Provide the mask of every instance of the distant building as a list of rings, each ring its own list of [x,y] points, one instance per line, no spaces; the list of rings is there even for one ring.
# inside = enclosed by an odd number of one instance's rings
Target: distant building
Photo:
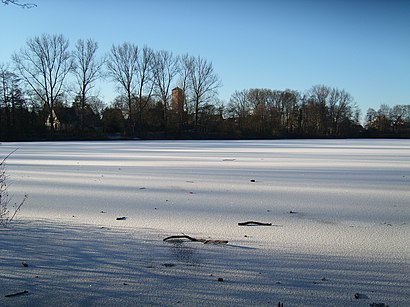
[[[45,125],[48,129],[52,130],[50,129],[56,130],[60,130],[61,126],[61,123],[58,118],[56,114],[55,110],[52,110],[51,114],[48,115],[46,119]],[[51,127],[52,125],[53,122],[53,127]]]
[[[172,96],[171,101],[172,111],[177,113],[181,113],[183,112],[184,104],[185,97],[184,92],[181,88],[177,87],[176,86],[173,90],[172,88]]]
[[[51,123],[53,123],[53,130],[58,131],[67,131],[72,130],[75,128],[78,121],[78,117],[74,109],[75,108],[61,107],[56,107],[48,116],[45,123],[46,127],[51,130]],[[52,121],[51,119],[52,116]]]

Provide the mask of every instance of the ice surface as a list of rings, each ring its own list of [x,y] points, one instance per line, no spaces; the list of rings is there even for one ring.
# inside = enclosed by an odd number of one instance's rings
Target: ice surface
[[[368,306],[373,302],[383,302],[393,306],[406,306],[410,300],[410,140],[260,140],[256,141],[142,141],[3,143],[0,147],[0,157],[19,148],[6,162],[11,184],[9,191],[17,202],[26,193],[30,196],[13,229],[0,230],[3,254],[0,264],[0,283],[6,282],[5,292],[29,288],[30,294],[13,300],[0,297],[0,305],[33,300],[38,304],[63,304],[67,293],[78,293],[67,304],[81,305],[120,304],[199,305],[272,305],[281,301],[287,306]],[[176,244],[162,242],[163,237],[182,233],[197,237],[229,240],[228,246],[209,246],[193,242]],[[273,223],[272,227],[241,227],[236,224],[250,220]],[[34,265],[33,274],[15,267],[15,261],[23,258]],[[364,293],[358,301],[353,296],[355,292]],[[29,279],[36,273],[40,279]],[[224,277],[224,282],[217,282],[218,277]],[[116,221],[124,215],[128,219]]]

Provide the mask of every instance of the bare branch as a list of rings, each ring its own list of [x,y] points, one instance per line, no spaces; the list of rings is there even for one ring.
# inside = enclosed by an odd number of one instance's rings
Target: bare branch
[[[0,163],[0,166],[3,166],[4,165],[6,160],[15,152],[19,149],[17,148],[11,152],[4,158],[2,160]]]
[[[33,3],[21,3],[17,0],[2,0],[2,2],[4,5],[8,5],[10,4],[15,5],[22,8],[32,8],[37,7],[37,4]]]

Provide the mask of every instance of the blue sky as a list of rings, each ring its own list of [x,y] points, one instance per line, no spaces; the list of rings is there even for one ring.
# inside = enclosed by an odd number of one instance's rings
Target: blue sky
[[[120,44],[126,41],[142,46],[146,45],[156,50],[163,49],[178,54],[199,55],[212,63],[223,84],[219,92],[219,98],[227,103],[233,91],[257,87],[282,90],[287,88],[304,91],[317,84],[323,84],[344,89],[352,94],[364,114],[370,106],[376,109],[383,103],[390,105],[410,104],[410,1],[366,0],[346,1],[326,0],[266,0],[232,1],[224,0],[155,0],[145,1],[73,0],[67,1],[45,0],[31,0],[39,6],[33,9],[22,9],[11,6],[0,6],[0,26],[1,36],[0,63],[10,62],[11,53],[25,46],[27,38],[47,33],[62,34],[69,39],[73,48],[78,38],[93,38],[100,44],[99,54],[108,52],[112,44]],[[110,102],[116,95],[114,84],[104,83],[99,86],[103,100]]]

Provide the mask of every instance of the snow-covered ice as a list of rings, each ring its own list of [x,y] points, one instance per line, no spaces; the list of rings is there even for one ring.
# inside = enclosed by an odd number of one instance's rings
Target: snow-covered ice
[[[57,142],[5,143],[0,145],[0,158],[19,148],[6,162],[11,185],[9,191],[17,202],[26,192],[29,197],[12,228],[0,229],[0,244],[2,252],[0,259],[0,305],[233,305],[276,305],[280,301],[286,306],[368,306],[373,302],[385,303],[391,306],[408,306],[410,292],[410,140],[356,140],[167,141]],[[228,245],[205,245],[197,242],[171,243],[161,241],[167,236],[182,234],[196,237],[229,240]],[[249,220],[273,223],[272,227],[256,226],[242,227],[237,224]],[[27,290],[29,294],[8,298],[5,294]],[[21,264],[22,260],[30,264],[26,269]],[[354,293],[360,293],[360,299],[354,298]],[[123,215],[128,219],[118,221]]]

